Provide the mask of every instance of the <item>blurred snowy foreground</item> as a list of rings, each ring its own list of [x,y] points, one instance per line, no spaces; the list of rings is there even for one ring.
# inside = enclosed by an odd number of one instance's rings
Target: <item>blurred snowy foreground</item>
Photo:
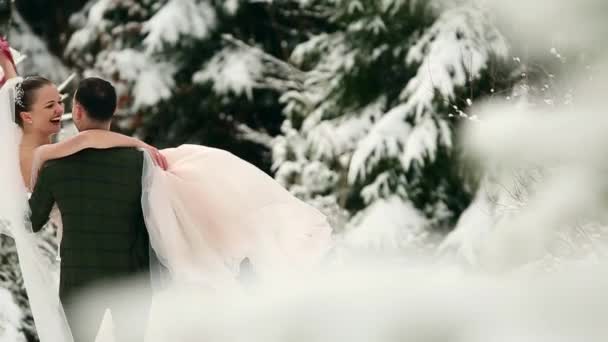
[[[557,274],[537,276],[525,272],[501,276],[465,274],[452,268],[410,266],[391,267],[384,262],[351,268],[327,269],[321,273],[267,286],[251,286],[247,293],[219,292],[208,293],[183,289],[163,292],[156,297],[146,341],[261,341],[267,342],[292,341],[451,341],[483,342],[498,341],[605,341],[608,335],[604,322],[608,309],[608,298],[605,294],[608,278],[606,265],[584,268],[574,267]],[[109,292],[104,293],[121,299],[127,314],[140,303],[137,288],[128,286],[116,289],[120,294]],[[103,335],[111,335],[108,324]]]

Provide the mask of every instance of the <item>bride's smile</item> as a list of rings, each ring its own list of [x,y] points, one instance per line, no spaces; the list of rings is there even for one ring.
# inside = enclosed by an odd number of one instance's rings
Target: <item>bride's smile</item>
[[[64,106],[59,92],[54,84],[48,84],[36,91],[33,99],[25,99],[33,102],[29,103],[25,102],[24,104],[27,110],[17,114],[20,116],[25,126],[29,126],[35,131],[50,135],[58,133],[61,127],[60,119],[64,112]]]

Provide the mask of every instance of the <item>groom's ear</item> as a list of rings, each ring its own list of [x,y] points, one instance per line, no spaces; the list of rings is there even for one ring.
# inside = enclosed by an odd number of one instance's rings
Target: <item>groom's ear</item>
[[[73,118],[74,118],[78,120],[82,119],[82,108],[78,103],[74,103],[73,110],[73,114],[72,112]]]

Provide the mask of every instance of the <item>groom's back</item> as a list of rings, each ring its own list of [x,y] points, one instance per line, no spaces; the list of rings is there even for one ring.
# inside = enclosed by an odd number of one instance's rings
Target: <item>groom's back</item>
[[[97,281],[147,271],[149,264],[149,241],[141,209],[141,181],[143,162],[143,152],[129,148],[115,148],[104,150],[87,149],[68,157],[49,162],[45,167],[46,182],[59,208],[63,222],[63,235],[60,249],[62,261],[60,291],[63,298],[72,291]]]

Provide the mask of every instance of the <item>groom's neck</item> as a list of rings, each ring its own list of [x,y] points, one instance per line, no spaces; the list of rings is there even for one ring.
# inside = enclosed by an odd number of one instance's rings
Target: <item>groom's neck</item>
[[[79,129],[80,131],[95,130],[107,130],[109,131],[111,126],[111,122],[106,122],[108,123],[88,123]]]

